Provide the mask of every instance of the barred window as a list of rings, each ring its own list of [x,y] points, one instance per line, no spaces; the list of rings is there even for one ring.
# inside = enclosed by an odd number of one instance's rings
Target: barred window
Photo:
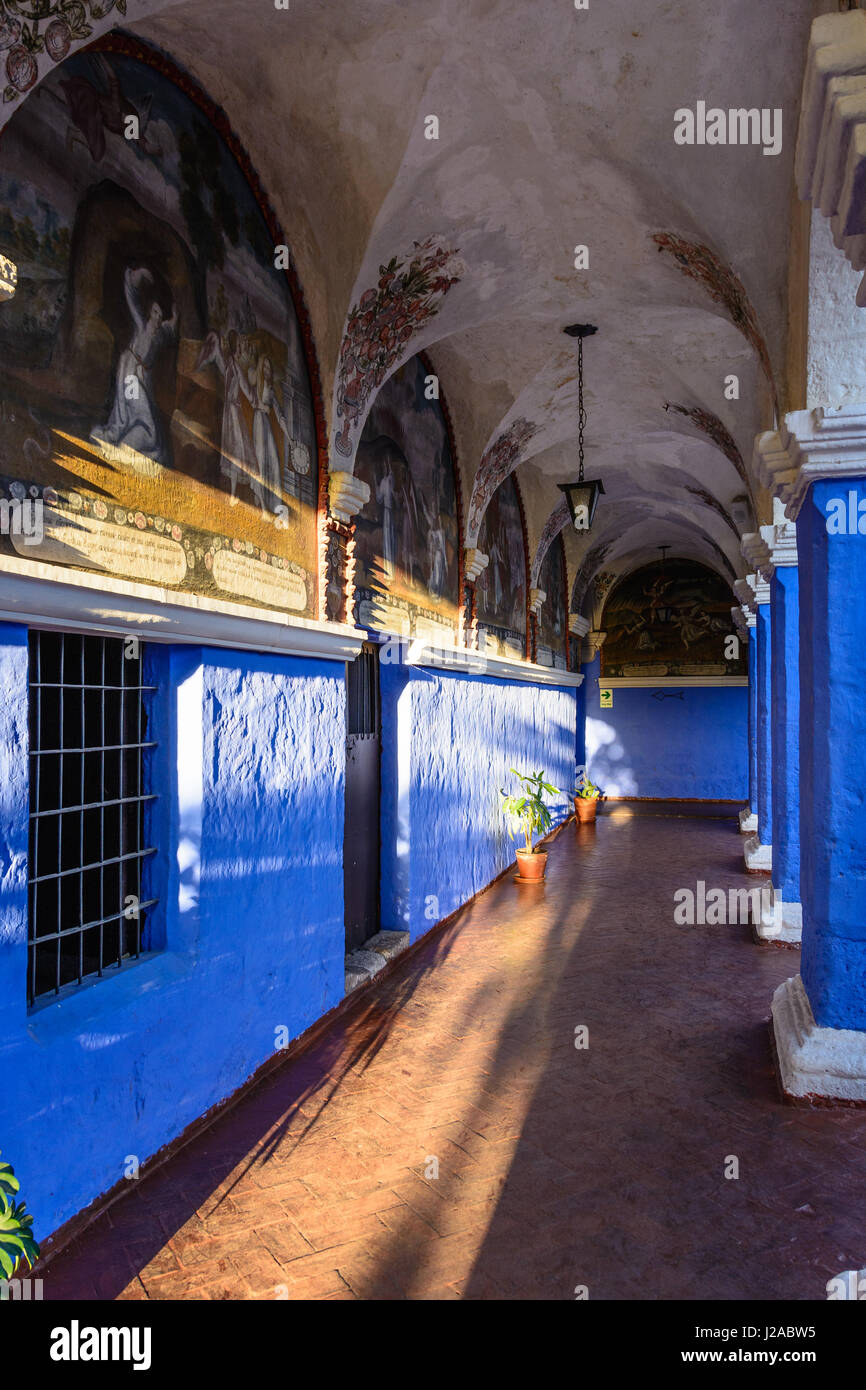
[[[147,857],[156,853],[145,841],[145,805],[156,798],[145,786],[145,750],[156,747],[147,737],[146,685],[142,684],[142,646],[138,640],[31,630],[29,637],[29,695],[30,756],[28,1004],[116,968],[140,955],[147,916],[157,899],[143,900],[143,869]]]

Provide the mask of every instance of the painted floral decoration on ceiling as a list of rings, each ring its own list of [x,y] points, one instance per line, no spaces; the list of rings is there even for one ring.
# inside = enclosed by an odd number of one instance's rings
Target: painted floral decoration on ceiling
[[[349,459],[353,452],[351,436],[363,422],[367,404],[406,349],[408,342],[440,309],[444,297],[467,271],[456,249],[449,248],[440,237],[430,236],[422,243],[414,242],[412,251],[392,258],[387,265],[380,265],[378,286],[366,290],[350,311],[337,369],[336,414],[343,424],[335,431],[335,449]]]
[[[558,536],[571,519],[567,499],[563,496],[560,501],[554,508],[549,516],[542,533],[533,563],[530,582],[532,587],[536,587],[541,567],[552,542]]]
[[[4,103],[16,100],[34,86],[38,75],[37,56],[45,53],[56,64],[67,56],[74,41],[86,40],[93,32],[91,21],[99,21],[115,8],[122,16],[126,14],[127,0],[0,0],[0,52],[5,52],[5,69],[6,85],[3,92]]]
[[[537,426],[523,417],[519,417],[484,451],[475,481],[469,507],[467,533],[468,544],[475,543],[488,502],[498,487],[516,466],[526,445],[537,432]]]
[[[750,480],[741,454],[735,441],[723,423],[715,414],[700,407],[689,407],[667,401],[663,409],[674,411],[686,417],[719,448],[733,465],[751,492]]]
[[[776,403],[777,395],[768,351],[755,312],[744,286],[732,269],[723,262],[704,244],[689,241],[671,233],[655,233],[652,238],[661,252],[669,254],[679,265],[683,274],[699,283],[707,290],[714,302],[721,304],[735,326],[749,342],[758,357]]]

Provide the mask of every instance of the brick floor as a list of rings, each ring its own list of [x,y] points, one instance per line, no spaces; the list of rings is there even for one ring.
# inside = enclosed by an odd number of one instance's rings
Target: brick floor
[[[47,1268],[46,1297],[91,1299],[574,1298],[576,1285],[587,1285],[591,1299],[824,1299],[826,1280],[841,1269],[866,1267],[866,1112],[800,1108],[781,1103],[770,1060],[769,1005],[774,987],[799,967],[798,952],[753,943],[747,926],[676,926],[673,891],[702,879],[710,886],[756,886],[742,871],[742,842],[732,822],[629,816],[626,812],[585,827],[567,826],[551,847],[547,884],[535,888],[504,878],[426,947],[373,988],[316,1045],[280,1070],[109,1211]],[[575,1028],[589,1028],[589,1049],[575,1048]],[[730,1155],[739,1160],[739,1179],[723,1176]]]

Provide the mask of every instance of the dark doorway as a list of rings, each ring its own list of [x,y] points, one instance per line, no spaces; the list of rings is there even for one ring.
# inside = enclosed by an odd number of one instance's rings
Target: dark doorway
[[[378,648],[374,643],[364,643],[361,652],[347,667],[346,790],[345,798],[344,871],[345,932],[347,952],[357,949],[379,930],[380,892],[380,733],[381,729]]]

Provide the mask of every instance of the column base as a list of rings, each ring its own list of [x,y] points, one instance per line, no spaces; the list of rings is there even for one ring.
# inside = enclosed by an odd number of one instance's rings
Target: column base
[[[798,902],[784,902],[774,894],[774,902],[772,906],[766,905],[762,910],[760,921],[755,926],[755,934],[760,940],[777,941],[792,944],[800,944],[802,937],[802,905]]]
[[[745,805],[739,813],[739,828],[741,833],[753,833],[757,831],[757,814],[751,810],[750,805]]]
[[[777,988],[773,996],[772,1014],[780,1077],[784,1091],[792,1097],[809,1097],[866,1102],[866,1032],[821,1027],[816,1024],[801,977],[797,975],[790,978]]]
[[[772,846],[761,844],[758,834],[751,835],[744,845],[744,857],[746,869],[751,872],[770,872],[772,867]]]

